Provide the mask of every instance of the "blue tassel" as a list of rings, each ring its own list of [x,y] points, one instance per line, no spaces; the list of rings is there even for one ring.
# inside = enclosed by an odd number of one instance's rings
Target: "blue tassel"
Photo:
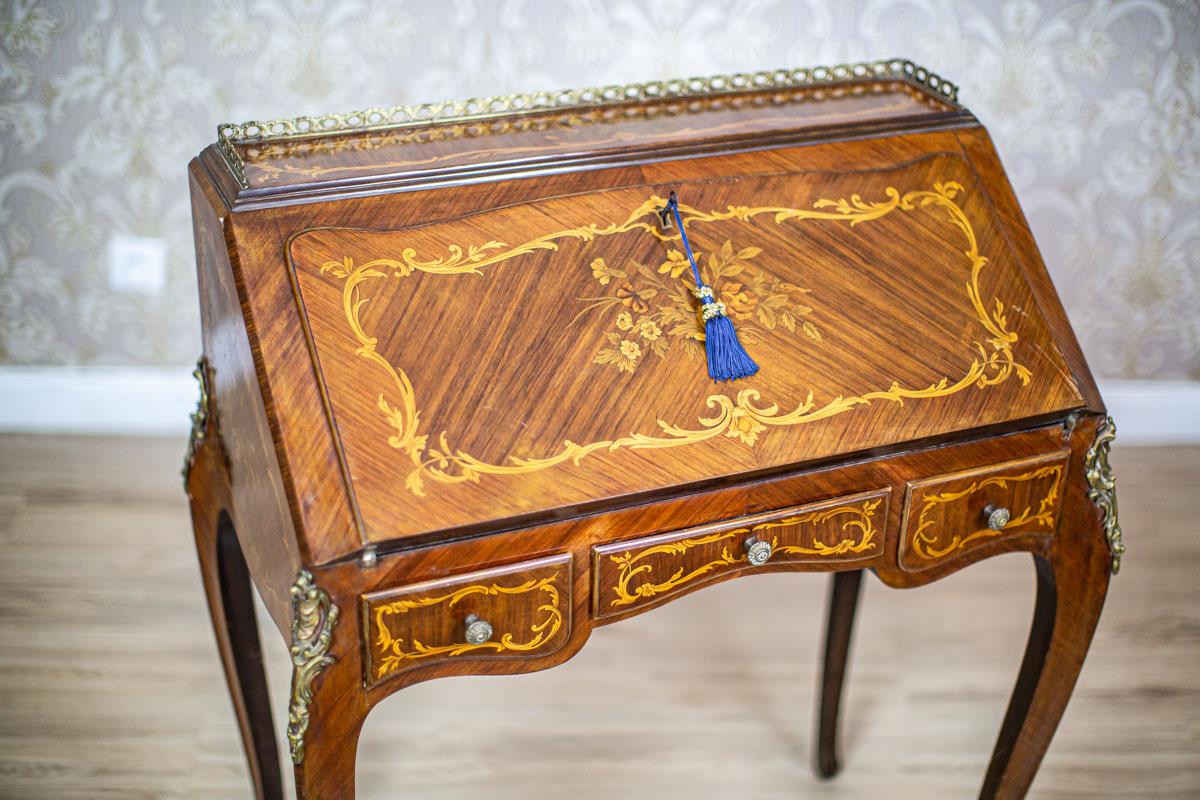
[[[731,381],[755,375],[759,368],[745,350],[738,339],[734,325],[722,308],[720,313],[710,318],[705,324],[707,361],[709,374],[716,381]],[[723,306],[723,302],[709,305]]]
[[[667,211],[672,214],[679,230],[684,250],[690,264],[697,288],[696,294],[702,302],[701,314],[705,325],[705,342],[709,376],[716,381],[733,381],[754,375],[759,368],[742,346],[737,336],[735,327],[727,314],[725,304],[715,299],[713,291],[702,279],[682,223],[676,195],[672,190],[667,206],[663,211],[664,222]]]

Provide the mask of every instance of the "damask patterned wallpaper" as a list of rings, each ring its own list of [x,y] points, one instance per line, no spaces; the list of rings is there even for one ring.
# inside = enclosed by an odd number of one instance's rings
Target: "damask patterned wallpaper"
[[[1200,379],[1200,7],[1196,0],[837,0],[557,0],[545,3],[499,0],[370,3],[365,0],[220,0],[202,3],[0,0],[0,363],[187,365],[199,350],[185,164],[208,142],[219,122],[463,97],[895,56],[909,57],[961,84],[961,98],[991,129],[1094,370],[1105,377]],[[160,294],[110,288],[105,247],[115,233],[166,240],[169,270]]]

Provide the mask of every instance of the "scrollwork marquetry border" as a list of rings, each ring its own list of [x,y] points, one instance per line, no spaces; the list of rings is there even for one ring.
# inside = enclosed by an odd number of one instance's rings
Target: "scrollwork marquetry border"
[[[217,147],[241,188],[248,188],[244,162],[235,145],[284,140],[293,140],[345,133],[362,133],[595,108],[658,100],[698,98],[736,94],[754,90],[791,89],[867,80],[896,79],[910,83],[942,101],[957,106],[957,86],[907,59],[885,59],[866,62],[656,81],[593,88],[506,95],[455,101],[365,109],[351,112],[220,124],[217,129]]]
[[[731,527],[713,532],[640,547],[636,541],[620,552],[597,553],[597,557],[605,557],[618,568],[617,580],[612,587],[596,587],[597,609],[604,593],[614,595],[607,598],[609,609],[621,609],[674,591],[720,569],[748,565],[747,555],[741,550],[733,548],[749,536],[770,537],[773,560],[780,555],[811,556],[815,560],[830,559],[848,555],[863,555],[878,548],[876,520],[882,504],[885,514],[887,494],[874,492],[868,495],[821,503],[810,509],[801,509],[770,519]],[[843,517],[841,528],[843,534],[839,540],[830,544],[815,539],[812,547],[795,544],[779,544],[779,529],[818,524]],[[643,562],[655,556],[685,557],[691,550],[719,542],[728,542],[718,557],[689,569],[683,565],[662,579],[654,579],[655,565]],[[596,581],[604,574],[597,568]]]
[[[570,587],[570,556],[561,556],[533,564],[520,565],[523,570],[554,567],[554,571],[544,576],[527,578],[518,582],[504,582],[504,575],[463,577],[463,586],[450,590],[425,595],[415,586],[405,590],[413,595],[383,602],[378,594],[363,596],[363,609],[368,651],[368,685],[390,677],[409,663],[437,657],[453,658],[468,655],[522,655],[539,651],[551,642],[568,621],[569,609],[559,587]],[[504,632],[498,640],[472,644],[465,641],[434,645],[393,636],[386,623],[389,618],[422,609],[443,607],[442,613],[449,613],[463,600],[477,596],[518,598],[527,595],[539,597],[541,601],[535,610],[537,618],[524,633]]]
[[[313,682],[320,673],[336,659],[329,654],[333,630],[340,611],[325,591],[315,584],[312,574],[306,570],[301,570],[290,590],[293,614],[290,654],[293,668],[287,735],[293,762],[298,765],[304,761],[305,735],[309,725],[309,706],[313,700]]]
[[[1101,511],[1104,531],[1111,553],[1111,571],[1115,576],[1119,571],[1124,552],[1123,533],[1118,518],[1115,475],[1109,463],[1110,446],[1116,435],[1116,424],[1110,416],[1098,425],[1096,436],[1085,457],[1085,475],[1089,486],[1088,497]]]
[[[921,558],[927,561],[937,560],[979,539],[998,536],[1022,526],[1037,523],[1053,531],[1057,503],[1066,466],[1065,459],[1021,473],[993,475],[973,482],[963,490],[931,494],[924,498],[915,529],[910,540],[911,549]],[[1049,477],[1053,479],[1046,493],[1038,502],[1036,512],[1031,504],[1014,516],[999,530],[984,527],[966,535],[956,533],[945,547],[936,547],[937,537],[930,535],[929,530],[936,522],[927,515],[940,505],[956,502],[992,486],[1006,490],[1009,484],[1045,479]]]
[[[881,219],[897,211],[940,210],[963,236],[965,246],[960,252],[968,265],[967,298],[986,335],[973,343],[972,361],[961,378],[944,377],[924,388],[903,387],[895,380],[888,388],[854,396],[839,396],[819,405],[810,390],[805,400],[787,411],[775,403],[760,405],[760,392],[753,388],[742,389],[732,398],[725,394],[712,394],[705,400],[711,415],[697,417],[698,427],[689,427],[658,418],[658,434],[633,432],[623,437],[581,444],[565,439],[555,454],[537,457],[509,456],[505,463],[491,463],[452,446],[445,431],[431,445],[428,435],[419,433],[420,419],[414,388],[407,375],[377,351],[378,339],[364,329],[359,314],[370,298],[362,291],[366,281],[407,277],[417,271],[439,275],[482,274],[482,269],[528,253],[558,250],[560,240],[589,240],[638,230],[663,240],[671,239],[654,221],[665,200],[653,194],[620,223],[587,225],[553,232],[512,247],[496,240],[465,246],[453,243],[444,257],[421,258],[413,248],[406,248],[394,257],[376,258],[356,264],[349,256],[321,264],[320,273],[343,281],[343,311],[358,346],[353,352],[386,372],[400,399],[395,404],[381,393],[376,406],[393,431],[387,444],[409,456],[412,466],[404,486],[418,496],[424,495],[426,478],[449,484],[478,480],[483,475],[501,476],[533,472],[570,461],[576,464],[593,452],[604,450],[665,448],[689,445],[746,430],[758,431],[819,421],[876,401],[902,402],[950,396],[972,386],[983,388],[1003,383],[1015,374],[1027,386],[1032,374],[1012,356],[1017,334],[1008,329],[1005,305],[997,298],[985,304],[979,278],[989,259],[981,254],[973,226],[956,199],[963,189],[959,183],[947,181],[901,193],[896,187],[886,187],[883,201],[865,201],[858,195],[840,199],[819,199],[812,208],[728,206],[725,210],[705,211],[680,204],[685,226],[728,220],[747,221],[766,214],[778,225],[793,221],[836,221],[853,226]]]
[[[379,655],[374,680],[380,680],[398,669],[404,661],[440,656],[459,656],[470,652],[489,651],[496,653],[532,651],[557,634],[562,625],[561,597],[557,584],[559,575],[555,573],[544,578],[528,580],[514,586],[505,586],[498,583],[471,585],[450,593],[436,596],[394,601],[374,608],[374,623],[377,633],[375,645]],[[543,593],[546,599],[536,610],[543,617],[530,627],[528,640],[520,641],[510,632],[503,634],[500,640],[473,644],[464,642],[444,645],[428,645],[415,640],[410,643],[391,635],[385,623],[388,617],[420,608],[442,605],[452,609],[461,599],[475,595],[502,596],[522,595],[529,593]]]

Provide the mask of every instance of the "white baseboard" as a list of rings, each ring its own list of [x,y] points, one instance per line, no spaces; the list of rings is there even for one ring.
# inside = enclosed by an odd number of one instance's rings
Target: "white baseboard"
[[[50,367],[24,367],[0,366],[0,431],[11,432],[111,435],[185,436],[190,429],[190,415],[196,407],[198,388],[190,368]]]
[[[1118,443],[1145,445],[1200,444],[1200,382],[1170,381],[1101,381],[1099,387],[1109,413],[1116,423]]]
[[[189,415],[194,409],[198,390],[189,368],[25,367],[0,366],[0,432],[23,432],[109,435],[184,436],[190,428]],[[1102,381],[1100,389],[1118,426],[1120,444],[1200,444],[1200,382],[1132,381]]]

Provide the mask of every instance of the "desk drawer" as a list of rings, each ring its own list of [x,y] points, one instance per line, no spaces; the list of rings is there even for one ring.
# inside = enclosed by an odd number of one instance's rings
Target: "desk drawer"
[[[571,596],[571,555],[565,554],[364,595],[362,601],[367,685],[372,685],[408,669],[447,659],[524,658],[549,654],[563,646],[570,632]]]
[[[869,561],[881,555],[889,489],[880,490],[831,500],[593,548],[593,607],[595,618],[612,616],[661,602],[667,598],[741,571],[787,564]]]
[[[1061,491],[1070,451],[1063,451],[908,483],[899,557],[900,566],[907,571],[918,571],[955,558],[990,543],[1023,535],[1054,535],[1061,503]]]

